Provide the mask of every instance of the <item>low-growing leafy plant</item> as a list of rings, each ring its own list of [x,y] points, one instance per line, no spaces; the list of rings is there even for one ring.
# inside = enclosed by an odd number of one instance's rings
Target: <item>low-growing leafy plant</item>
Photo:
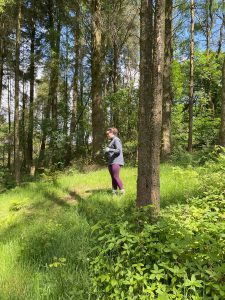
[[[202,195],[188,200],[188,204],[180,204],[165,208],[156,224],[151,224],[146,217],[147,207],[143,211],[137,210],[133,212],[128,221],[122,221],[113,224],[99,223],[93,227],[93,234],[98,241],[94,251],[96,256],[91,263],[92,280],[94,293],[97,299],[121,299],[125,300],[144,299],[220,299],[225,299],[225,191],[224,187],[225,177],[223,170],[223,157],[218,159],[215,167],[216,173],[202,175]]]

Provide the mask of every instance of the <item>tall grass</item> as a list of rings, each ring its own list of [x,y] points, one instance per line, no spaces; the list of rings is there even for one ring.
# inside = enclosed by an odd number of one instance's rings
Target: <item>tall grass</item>
[[[124,168],[121,173],[127,195],[120,197],[111,195],[110,179],[106,168],[98,171],[82,174],[72,169],[68,172],[57,177],[45,177],[39,182],[33,182],[6,192],[0,196],[0,300],[45,299],[67,299],[86,300],[91,299],[89,264],[92,247],[91,225],[103,219],[112,222],[116,220],[116,216],[124,214],[126,208],[135,204],[137,171],[135,168]],[[198,181],[198,173],[191,169],[184,169],[165,164],[161,168],[161,206],[165,207],[173,204],[185,202],[187,198],[197,193]]]

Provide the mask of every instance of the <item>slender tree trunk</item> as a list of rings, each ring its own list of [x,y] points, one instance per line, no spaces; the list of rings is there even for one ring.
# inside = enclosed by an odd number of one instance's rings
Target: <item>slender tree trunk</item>
[[[1,30],[2,34],[2,36],[0,36],[0,108],[1,110],[2,102],[2,97],[3,83],[4,67],[4,58],[5,54],[4,51],[5,53],[4,46],[4,38],[3,40],[4,32],[4,21],[3,21],[1,26],[2,26]]]
[[[119,51],[116,39],[116,37],[114,37],[113,46],[113,64],[112,77],[113,93],[116,93],[118,90],[118,65],[119,55]],[[112,106],[112,115],[113,125],[116,127],[118,127],[120,122],[120,110],[117,103],[113,103]]]
[[[72,109],[72,113],[70,127],[70,132],[69,143],[67,151],[66,158],[67,164],[71,161],[72,157],[73,144],[74,144],[75,139],[75,135],[77,124],[78,111],[79,91],[79,68],[80,62],[81,56],[80,58],[81,44],[81,31],[80,27],[81,17],[80,5],[77,1],[75,8],[76,12],[75,24],[74,33],[74,39],[75,43],[74,47],[75,55],[75,63],[74,67],[73,84],[73,88]]]
[[[51,129],[50,144],[49,146],[52,152],[51,157],[51,163],[55,163],[57,159],[57,145],[56,147],[57,140],[58,118],[58,94],[59,72],[60,45],[61,22],[60,17],[59,7],[58,6],[54,12],[54,8],[53,3],[55,1],[49,0],[49,12],[50,36],[51,58],[50,74],[49,89],[48,100],[50,104],[51,110]]]
[[[64,101],[65,105],[64,112],[64,118],[63,131],[65,136],[67,137],[68,131],[68,113],[69,115],[68,106],[69,102],[68,91],[68,76],[69,58],[69,38],[68,27],[66,30],[66,49],[65,66],[64,84]]]
[[[116,93],[118,88],[118,58],[119,60],[118,55],[118,48],[117,43],[114,37],[113,46],[113,72],[112,76],[113,86],[113,92]]]
[[[21,33],[21,20],[22,16],[21,11],[21,0],[17,0],[17,9],[18,13],[17,17],[16,34],[16,53],[15,74],[15,102],[14,123],[14,160],[15,176],[16,184],[19,185],[20,183],[20,151],[19,124],[19,76],[20,56]]]
[[[7,166],[10,171],[11,165],[11,79],[12,78],[8,77],[8,161]]]
[[[80,88],[79,93],[78,110],[79,124],[77,138],[77,145],[81,146],[82,148],[83,149],[84,149],[85,143],[85,126],[84,122],[85,118],[85,113],[84,94],[84,72],[83,68],[84,48],[84,42],[82,38],[81,41],[81,51],[80,55],[79,72]]]
[[[213,0],[206,0],[206,7],[207,11],[206,20],[206,52],[207,56],[209,56],[210,50],[210,43],[212,34],[212,30],[214,25],[214,16],[212,10]]]
[[[162,136],[161,157],[161,161],[165,161],[169,160],[171,153],[171,116],[172,94],[171,78],[172,58],[172,20],[173,0],[166,0],[165,21],[165,54],[164,63],[163,86],[163,100],[162,123]]]
[[[43,166],[44,162],[46,143],[47,136],[49,132],[49,128],[51,125],[50,146],[52,153],[51,160],[53,164],[56,159],[56,141],[57,123],[58,125],[57,118],[57,97],[59,73],[59,66],[60,44],[60,40],[61,24],[59,16],[60,12],[58,7],[56,15],[57,19],[57,28],[55,28],[55,22],[53,9],[54,9],[53,1],[49,0],[48,5],[49,28],[50,34],[51,61],[50,72],[49,88],[48,99],[46,105],[44,109],[44,118],[42,124],[42,137],[40,150],[38,162],[39,166]],[[50,117],[51,119],[51,124],[50,121]]]
[[[42,134],[40,150],[39,155],[38,161],[38,165],[39,167],[43,167],[44,166],[44,162],[46,145],[46,140],[49,130],[50,124],[49,119],[50,121],[50,111],[51,105],[50,107],[49,99],[48,99],[46,104],[45,102],[43,106],[44,114],[43,112],[42,129]]]
[[[191,19],[190,36],[191,34],[190,41],[190,72],[189,91],[189,123],[188,142],[188,151],[191,152],[192,152],[193,142],[193,108],[194,88],[194,28],[195,24],[194,21],[195,9],[195,5],[194,0],[191,0],[190,6],[191,14]]]
[[[220,35],[218,43],[217,56],[218,57],[221,51],[223,36],[223,30],[225,26],[225,15],[224,11],[222,15],[223,17],[222,22],[220,28]],[[222,8],[224,8],[224,0],[222,2]]]
[[[79,83],[78,85],[79,79],[79,71],[80,53],[81,41],[80,22],[80,7],[78,3],[76,6],[76,19],[74,36],[75,42],[75,48],[74,46],[75,52],[75,64],[74,68],[73,87],[73,98],[72,113],[70,129],[70,134],[72,140],[75,133],[75,129],[77,118],[77,109],[79,94]]]
[[[225,57],[224,60],[222,72],[222,88],[221,103],[221,120],[220,131],[220,135],[219,142],[221,146],[225,147]]]
[[[206,0],[207,15],[206,16],[206,54],[208,67],[209,69],[210,59],[210,43],[211,41],[212,31],[214,24],[214,16],[212,10],[212,8],[213,0]],[[209,105],[212,111],[212,115],[214,116],[214,105],[212,97],[211,86],[212,75],[210,72],[208,75],[208,80],[207,89],[208,95]]]
[[[35,73],[35,38],[36,34],[35,21],[35,12],[34,1],[32,1],[32,15],[31,19],[30,38],[31,42],[30,55],[30,94],[29,115],[29,123],[28,127],[27,146],[27,154],[28,166],[30,170],[30,174],[33,175],[33,171],[32,173],[33,167],[33,137],[34,117],[34,93]]]
[[[93,141],[92,154],[93,160],[98,161],[98,153],[102,146],[104,139],[104,114],[103,110],[102,87],[102,43],[101,20],[101,0],[92,0],[92,86],[91,90],[92,96],[92,129]]]
[[[26,127],[25,123],[26,113],[26,98],[25,87],[25,83],[24,72],[23,75],[23,85],[22,102],[21,120],[21,126],[20,130],[21,134],[20,138],[20,142],[23,154],[23,156],[22,167],[26,168],[26,164],[27,158],[26,160],[27,155],[26,150]],[[23,58],[24,60],[24,56],[23,54]]]
[[[150,157],[149,153],[150,149],[150,120],[149,118],[151,110],[150,106],[152,99],[152,56],[153,34],[153,21],[152,0],[141,0],[140,23],[140,93],[139,108],[138,141],[138,169],[137,192],[137,206],[141,206],[150,204],[151,185],[150,168]]]

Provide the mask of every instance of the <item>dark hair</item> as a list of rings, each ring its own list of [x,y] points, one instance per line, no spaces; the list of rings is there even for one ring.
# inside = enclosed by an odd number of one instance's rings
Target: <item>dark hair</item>
[[[117,136],[118,134],[118,129],[114,127],[110,127],[112,128],[109,128],[106,130],[112,133]]]

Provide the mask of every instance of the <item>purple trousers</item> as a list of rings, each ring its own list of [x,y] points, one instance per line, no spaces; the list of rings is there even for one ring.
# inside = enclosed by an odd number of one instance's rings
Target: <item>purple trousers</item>
[[[123,189],[123,184],[119,176],[120,170],[120,165],[118,164],[110,164],[112,165],[108,165],[109,172],[111,176],[112,180],[112,187],[115,191],[117,188],[117,186],[120,190]]]

